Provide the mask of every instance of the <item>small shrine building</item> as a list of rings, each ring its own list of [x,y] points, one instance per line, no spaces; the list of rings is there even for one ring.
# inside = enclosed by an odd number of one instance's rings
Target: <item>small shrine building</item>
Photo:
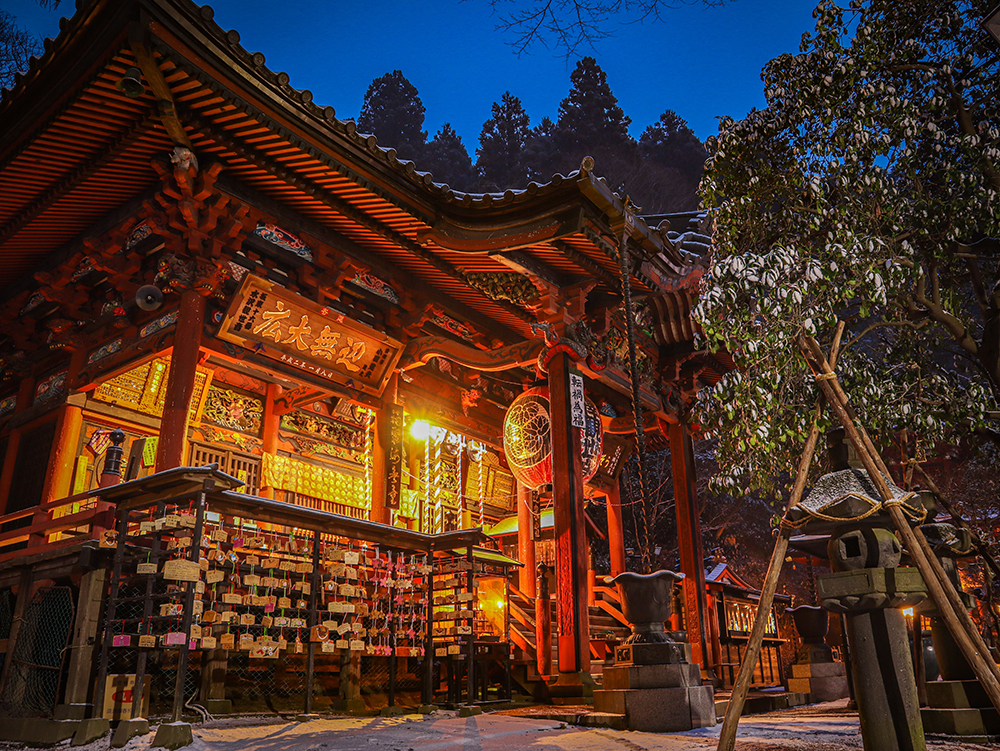
[[[249,495],[427,534],[486,527],[516,516],[520,594],[536,597],[535,517],[552,508],[552,544],[546,557],[556,568],[558,656],[551,673],[571,676],[590,669],[591,650],[585,498],[606,497],[613,573],[625,568],[618,479],[635,437],[627,346],[630,324],[635,335],[645,431],[671,444],[686,623],[695,661],[713,667],[691,440],[683,409],[699,388],[733,367],[727,356],[696,352],[691,308],[707,261],[688,244],[692,215],[646,222],[600,179],[589,159],[575,172],[501,194],[461,194],[381,145],[266,65],[264,54],[243,49],[238,31],[219,28],[210,8],[182,0],[86,0],[0,100],[0,551],[4,581],[25,581],[22,559],[77,544],[79,529],[48,532],[37,524],[41,508],[51,521],[80,510],[56,502],[97,487],[114,428],[125,432],[123,472],[130,480],[177,467],[215,463]],[[538,494],[518,482],[504,449],[504,417],[517,395],[540,382],[551,403],[551,491]],[[578,381],[599,412],[604,438],[599,468],[586,483],[581,470]],[[632,323],[623,314],[623,280],[637,304]]]

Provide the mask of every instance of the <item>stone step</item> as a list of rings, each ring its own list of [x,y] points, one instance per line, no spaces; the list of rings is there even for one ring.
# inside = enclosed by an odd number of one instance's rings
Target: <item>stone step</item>
[[[974,680],[967,681],[930,681],[926,683],[928,702],[930,707],[937,708],[957,709],[972,708],[992,708],[992,703],[988,695],[978,681]]]
[[[974,737],[980,739],[1000,736],[1000,715],[994,707],[981,709],[969,708],[921,708],[921,715],[926,735]]]

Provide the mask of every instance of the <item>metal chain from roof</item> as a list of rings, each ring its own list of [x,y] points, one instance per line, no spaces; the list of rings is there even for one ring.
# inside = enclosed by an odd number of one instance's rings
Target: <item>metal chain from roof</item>
[[[633,221],[633,216],[626,205],[624,226],[618,254],[621,277],[621,284],[626,322],[626,328],[629,358],[629,372],[632,391],[633,408],[636,430],[636,441],[638,464],[638,482],[641,501],[643,532],[641,551],[644,568],[648,572],[651,567],[649,558],[650,536],[646,487],[646,451],[636,350],[636,343],[634,313],[632,301],[628,240]]]

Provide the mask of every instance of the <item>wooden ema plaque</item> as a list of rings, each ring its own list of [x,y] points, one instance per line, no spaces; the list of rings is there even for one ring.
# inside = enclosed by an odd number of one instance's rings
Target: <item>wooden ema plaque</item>
[[[349,386],[366,394],[380,396],[387,380],[402,351],[401,343],[342,314],[294,294],[267,280],[248,274],[235,296],[220,327],[217,337],[237,344],[257,354],[278,361],[322,379]]]

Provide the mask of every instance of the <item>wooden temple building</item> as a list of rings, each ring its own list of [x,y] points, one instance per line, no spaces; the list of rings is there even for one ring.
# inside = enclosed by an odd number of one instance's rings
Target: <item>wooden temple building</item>
[[[588,571],[587,497],[606,497],[612,574],[626,568],[618,478],[635,436],[620,253],[636,307],[634,322],[645,429],[672,448],[683,586],[683,620],[695,660],[709,671],[721,653],[712,647],[691,443],[683,407],[697,391],[733,366],[730,360],[695,351],[691,308],[707,259],[684,248],[688,217],[647,223],[584,162],[578,171],[501,194],[460,194],[357,129],[239,44],[240,35],[216,26],[211,8],[182,0],[79,0],[76,13],[0,101],[0,637],[8,637],[0,704],[13,681],[16,633],[43,590],[68,599],[68,653],[54,697],[65,706],[92,703],[110,571],[114,509],[86,495],[98,487],[115,428],[124,432],[122,473],[128,481],[179,467],[211,464],[244,484],[227,490],[260,499],[272,523],[289,508],[287,527],[319,525],[317,514],[400,530],[406,539],[385,532],[383,545],[438,550],[419,535],[465,534],[463,545],[490,545],[477,529],[515,517],[518,572],[508,610],[515,655],[546,670],[559,692],[572,696],[602,649],[590,621],[616,613],[615,595]],[[539,381],[548,387],[551,406],[552,490],[535,495],[516,481],[503,448],[504,415],[515,397]],[[604,454],[595,477],[583,482],[572,384],[578,376],[601,415]],[[550,507],[554,598],[536,611],[538,519]],[[553,606],[552,652],[535,636]]]

